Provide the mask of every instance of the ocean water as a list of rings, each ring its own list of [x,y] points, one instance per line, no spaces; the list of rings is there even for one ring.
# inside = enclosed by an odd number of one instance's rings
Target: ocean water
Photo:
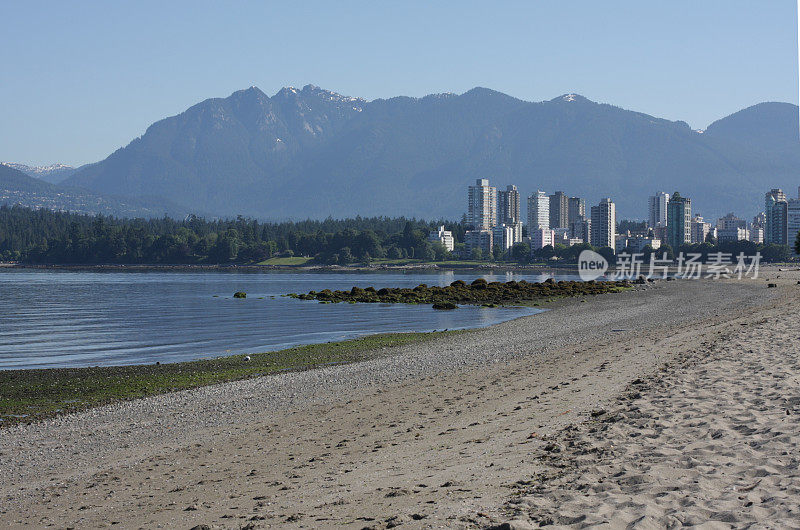
[[[95,366],[184,361],[235,354],[271,351],[302,344],[336,341],[375,333],[425,331],[481,327],[539,312],[536,308],[485,308],[464,305],[454,311],[437,311],[428,306],[396,304],[322,304],[279,296],[289,293],[303,293],[314,290],[360,287],[411,287],[421,284],[446,285],[458,279],[471,281],[480,276],[490,281],[542,281],[550,276],[500,272],[491,274],[440,272],[387,273],[309,272],[222,272],[218,271],[164,272],[113,272],[13,269],[0,269],[0,369]],[[245,300],[231,298],[234,291],[246,291]],[[559,276],[555,279],[576,279],[571,276]]]

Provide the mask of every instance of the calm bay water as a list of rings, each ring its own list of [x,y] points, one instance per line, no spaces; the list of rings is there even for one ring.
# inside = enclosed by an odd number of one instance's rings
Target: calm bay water
[[[296,345],[341,340],[374,333],[472,328],[486,326],[539,311],[532,308],[486,308],[463,306],[454,311],[437,311],[428,306],[393,304],[327,304],[286,298],[279,295],[331,288],[415,286],[419,284],[446,285],[459,278],[469,282],[479,276],[491,281],[527,280],[542,281],[549,276],[512,273],[485,274],[441,272],[410,273],[250,272],[100,272],[0,269],[0,369],[92,366],[184,361],[226,355],[276,350]],[[240,290],[248,293],[245,300],[232,299],[233,292]]]

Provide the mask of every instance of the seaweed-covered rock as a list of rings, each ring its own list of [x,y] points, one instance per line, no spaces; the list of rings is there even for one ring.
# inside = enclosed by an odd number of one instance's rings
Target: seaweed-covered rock
[[[312,291],[304,295],[287,295],[294,298],[323,301],[333,303],[346,302],[369,303],[402,303],[425,304],[448,302],[455,304],[473,304],[491,307],[533,301],[548,300],[559,297],[586,296],[618,291],[631,285],[627,281],[605,282],[555,281],[551,279],[541,283],[531,283],[523,280],[518,282],[494,282],[488,283],[483,279],[476,279],[471,285],[459,280],[446,287],[419,285],[413,288],[382,288],[377,291],[371,287],[364,289],[354,287],[349,290],[335,290],[325,289],[318,292]]]
[[[471,285],[471,288],[477,290],[483,290],[487,289],[487,284],[486,280],[482,278],[477,278],[479,279],[474,280]]]
[[[241,291],[238,291],[233,294],[233,297],[238,299],[242,299],[246,298],[246,293]]]
[[[437,302],[432,305],[433,309],[440,310],[452,310],[457,309],[458,306],[454,303],[450,302]]]

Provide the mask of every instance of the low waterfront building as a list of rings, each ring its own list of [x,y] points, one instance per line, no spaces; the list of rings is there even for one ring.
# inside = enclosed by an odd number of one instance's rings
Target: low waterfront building
[[[440,225],[437,230],[434,230],[429,233],[428,240],[431,242],[437,242],[442,244],[448,252],[452,252],[454,250],[455,242],[451,231],[446,231],[444,225]]]
[[[717,224],[717,230],[727,230],[737,228],[747,228],[747,224],[746,220],[736,217],[732,212],[718,219]]]
[[[492,232],[493,246],[499,246],[504,251],[509,249],[515,244],[515,231],[513,226],[510,226],[503,224],[493,228]]]
[[[470,230],[465,233],[465,247],[468,255],[471,255],[474,249],[477,248],[481,250],[484,256],[488,256],[493,251],[493,234],[492,230]]]
[[[639,235],[621,235],[616,237],[615,252],[618,253],[625,251],[632,253],[642,253],[648,245],[652,250],[658,250],[661,246],[661,240],[656,238]]]
[[[531,232],[530,238],[531,240],[531,250],[537,250],[549,245],[554,245],[555,232],[549,228],[537,228]]]
[[[749,240],[750,236],[747,228],[737,227],[730,227],[726,228],[717,228],[716,233],[718,242]]]

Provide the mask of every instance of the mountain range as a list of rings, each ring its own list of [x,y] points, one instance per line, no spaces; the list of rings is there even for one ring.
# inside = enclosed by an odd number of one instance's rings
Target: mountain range
[[[24,164],[12,163],[7,162],[2,164],[25,173],[25,174],[53,184],[58,184],[75,173],[78,168],[62,164],[54,164],[46,166],[29,166]]]
[[[121,198],[110,196],[105,196],[82,189],[56,185],[31,176],[7,164],[0,164],[0,205],[19,205],[35,209],[42,208],[54,210],[63,210],[88,214],[101,214],[125,217],[158,217],[168,214],[179,217],[187,214],[185,209],[166,201],[145,201],[133,198]]]
[[[618,218],[646,218],[647,196],[659,191],[677,191],[693,199],[693,210],[711,219],[730,211],[750,217],[760,209],[765,191],[779,186],[794,194],[800,173],[800,151],[798,147],[797,106],[785,103],[761,103],[715,122],[704,131],[693,131],[687,123],[659,118],[568,94],[543,102],[528,102],[482,87],[460,94],[437,94],[421,98],[401,97],[368,101],[308,85],[300,89],[287,87],[270,97],[255,87],[198,103],[182,113],[154,123],[143,134],[102,161],[79,168],[61,184],[101,195],[140,201],[168,201],[189,211],[226,216],[241,214],[266,219],[376,215],[458,219],[466,208],[466,187],[477,178],[489,178],[493,185],[516,184],[525,196],[539,189],[586,197],[588,205],[610,196],[617,204]]]

